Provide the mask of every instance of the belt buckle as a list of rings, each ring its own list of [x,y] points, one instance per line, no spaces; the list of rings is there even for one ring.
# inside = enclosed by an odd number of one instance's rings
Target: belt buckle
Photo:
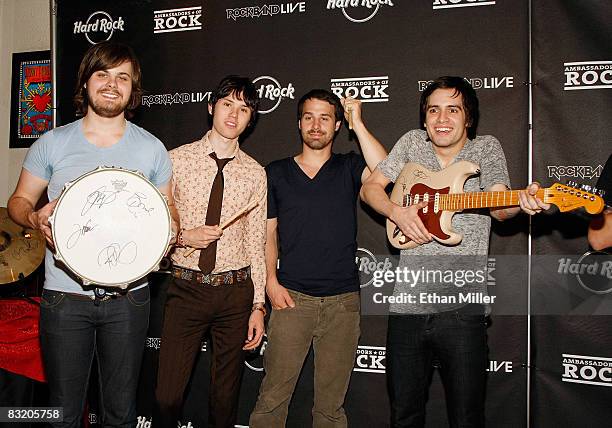
[[[244,281],[248,278],[249,274],[249,268],[247,267],[248,268],[239,269],[236,273],[236,282],[240,282]]]
[[[181,269],[181,278],[188,281],[191,281],[193,277],[193,272],[189,270],[185,269]]]
[[[101,302],[110,300],[113,296],[118,295],[115,293],[111,293],[102,288],[97,287],[93,289],[94,293],[94,298],[95,302]]]

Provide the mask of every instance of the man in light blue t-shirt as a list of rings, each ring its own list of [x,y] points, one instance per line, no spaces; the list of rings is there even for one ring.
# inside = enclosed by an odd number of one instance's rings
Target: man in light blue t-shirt
[[[140,66],[131,48],[119,43],[101,43],[90,48],[83,58],[78,75],[74,101],[81,119],[48,132],[34,143],[27,154],[16,189],[8,202],[8,211],[13,220],[24,226],[41,230],[52,249],[54,245],[48,219],[65,184],[100,166],[114,166],[140,171],[166,196],[172,209],[171,185],[172,167],[166,150],[162,143],[150,133],[126,120],[140,103],[142,91]],[[50,391],[50,406],[63,407],[63,426],[79,426],[84,407],[88,380],[94,353],[97,357],[102,395],[99,419],[102,426],[134,426],[136,422],[136,392],[149,315],[149,290],[145,281],[129,285],[127,293],[82,285],[56,261],[48,248],[45,260],[45,283],[41,303],[40,335],[43,358]],[[34,207],[46,188],[50,202],[37,211]]]

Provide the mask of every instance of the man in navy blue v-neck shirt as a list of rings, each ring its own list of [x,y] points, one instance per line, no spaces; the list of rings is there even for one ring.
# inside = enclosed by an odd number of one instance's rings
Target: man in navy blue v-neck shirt
[[[302,140],[302,152],[296,156],[272,162],[266,169],[268,180],[268,209],[266,255],[267,272],[266,291],[271,301],[273,309],[268,326],[268,344],[264,356],[266,375],[261,386],[259,398],[250,420],[250,427],[284,427],[290,400],[306,356],[312,343],[314,348],[315,362],[313,425],[346,427],[347,423],[343,405],[352,369],[359,336],[360,305],[358,271],[355,263],[357,222],[356,205],[361,184],[386,156],[386,150],[366,128],[361,117],[361,103],[354,99],[339,99],[327,90],[315,89],[303,96],[298,103],[298,124]],[[331,152],[334,138],[342,123],[343,115],[352,122],[363,156],[354,153],[338,154]],[[280,267],[276,269],[280,257]]]

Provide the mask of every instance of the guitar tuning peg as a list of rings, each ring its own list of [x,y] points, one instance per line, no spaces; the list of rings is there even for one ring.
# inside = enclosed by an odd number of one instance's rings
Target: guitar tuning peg
[[[604,189],[598,189],[598,192],[597,192],[599,196],[603,198],[605,196],[606,192]]]
[[[587,192],[590,192],[591,190],[591,186],[586,184],[581,186],[581,189]]]
[[[591,189],[591,193],[596,194],[597,194],[598,190],[596,187],[594,187]]]
[[[567,180],[567,185],[571,187],[576,187],[577,183],[575,181],[569,180],[568,182]]]

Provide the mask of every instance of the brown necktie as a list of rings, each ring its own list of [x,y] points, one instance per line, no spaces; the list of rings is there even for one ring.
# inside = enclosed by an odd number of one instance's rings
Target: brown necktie
[[[227,163],[234,158],[228,158],[218,159],[214,152],[209,155],[217,162],[218,170],[213,182],[211,189],[206,216],[205,225],[218,225],[220,221],[224,186],[224,182],[223,169]],[[215,266],[216,258],[217,241],[216,240],[207,247],[201,250],[198,266],[203,273],[207,274],[212,272]]]

